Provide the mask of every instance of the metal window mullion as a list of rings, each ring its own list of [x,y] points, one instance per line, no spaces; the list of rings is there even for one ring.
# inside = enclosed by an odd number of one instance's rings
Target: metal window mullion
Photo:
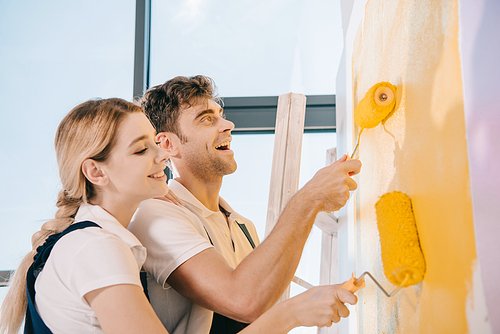
[[[136,0],[136,14],[135,37],[134,73],[133,92],[133,98],[141,97],[145,91],[149,88],[150,74],[150,45],[151,23],[151,0]]]

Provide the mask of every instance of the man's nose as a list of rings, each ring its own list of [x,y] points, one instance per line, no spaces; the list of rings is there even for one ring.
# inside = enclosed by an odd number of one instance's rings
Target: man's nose
[[[233,130],[235,126],[234,123],[226,119],[222,119],[222,124],[220,132],[232,131]]]

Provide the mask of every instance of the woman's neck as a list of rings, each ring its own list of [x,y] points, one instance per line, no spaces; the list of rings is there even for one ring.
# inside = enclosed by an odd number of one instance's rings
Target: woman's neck
[[[97,196],[90,201],[91,204],[100,206],[106,211],[112,215],[122,225],[127,228],[133,215],[137,209],[140,203],[129,203],[119,200],[115,197],[116,198],[104,198],[100,196]]]

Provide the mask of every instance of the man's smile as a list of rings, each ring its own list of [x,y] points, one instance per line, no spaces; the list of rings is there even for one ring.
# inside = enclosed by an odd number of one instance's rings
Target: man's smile
[[[228,142],[224,142],[216,146],[215,149],[220,150],[230,150],[230,141],[226,141]]]

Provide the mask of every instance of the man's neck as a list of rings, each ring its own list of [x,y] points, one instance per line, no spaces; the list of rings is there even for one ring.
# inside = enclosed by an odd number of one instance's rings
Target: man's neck
[[[195,197],[207,208],[212,211],[219,211],[219,193],[222,183],[222,177],[214,178],[207,180],[202,180],[192,175],[180,175],[174,178],[174,179],[180,183]]]

